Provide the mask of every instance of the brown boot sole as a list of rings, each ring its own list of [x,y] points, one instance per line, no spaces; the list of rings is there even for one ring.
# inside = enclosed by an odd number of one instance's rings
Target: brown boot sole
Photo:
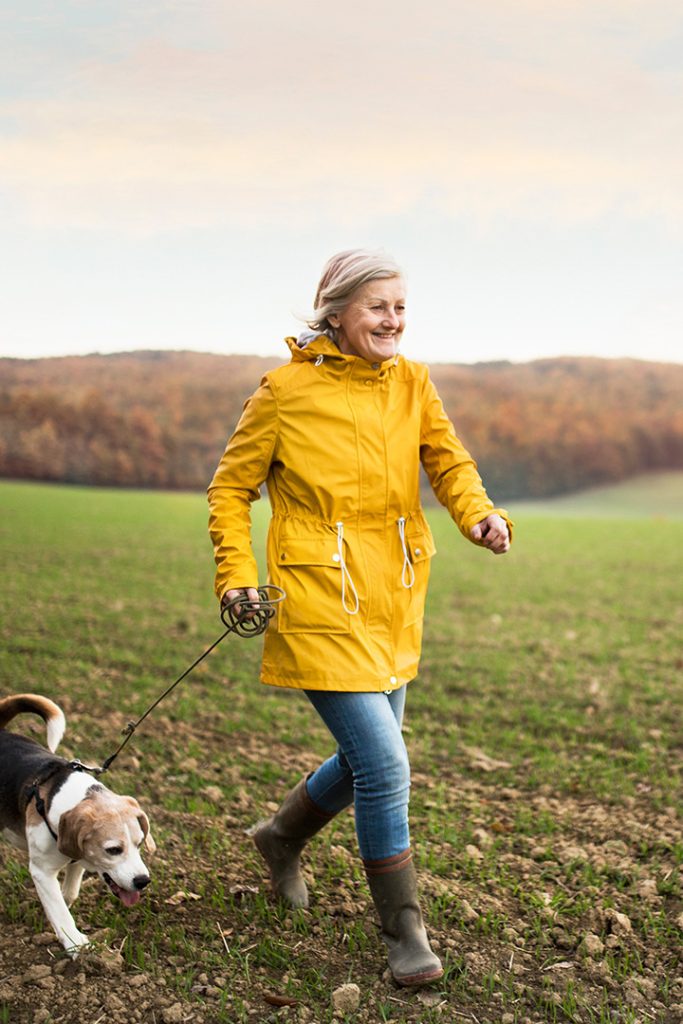
[[[444,973],[443,968],[439,968],[431,971],[423,972],[417,974],[400,977],[393,976],[396,983],[402,987],[416,987],[430,984],[442,978]]]

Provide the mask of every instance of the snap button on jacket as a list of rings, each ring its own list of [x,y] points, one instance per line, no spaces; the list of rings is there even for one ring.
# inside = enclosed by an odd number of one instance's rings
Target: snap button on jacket
[[[421,646],[423,613],[434,542],[420,503],[419,470],[422,463],[439,501],[445,506],[466,538],[472,526],[496,511],[510,522],[504,509],[495,509],[484,489],[473,459],[458,440],[425,366],[399,356],[375,365],[343,353],[323,334],[302,348],[290,337],[291,362],[266,374],[245,407],[209,487],[210,529],[217,567],[216,591],[220,599],[227,590],[258,585],[257,570],[250,539],[250,506],[265,481],[273,511],[267,538],[268,581],[283,588],[287,596],[266,631],[261,676],[263,683],[286,687],[351,691],[387,691],[403,685],[417,674]]]

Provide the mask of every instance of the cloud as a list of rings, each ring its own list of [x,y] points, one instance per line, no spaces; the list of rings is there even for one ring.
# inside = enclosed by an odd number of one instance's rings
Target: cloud
[[[36,53],[47,46],[46,63],[54,66],[37,95],[35,85],[3,102],[0,119],[7,127],[0,155],[0,183],[12,200],[16,217],[35,225],[96,227],[135,232],[250,223],[359,225],[373,217],[400,216],[426,203],[445,216],[486,221],[501,216],[549,219],[560,224],[599,218],[620,209],[625,217],[658,219],[679,231],[683,218],[683,129],[680,99],[683,76],[668,59],[660,70],[656,56],[681,24],[675,4],[640,0],[561,0],[550,6],[535,0],[495,0],[483,7],[462,2],[419,5],[378,0],[360,14],[298,0],[286,5],[256,0],[239,8],[217,3],[159,4],[141,20],[129,3],[105,6],[107,49],[97,23],[84,26],[75,42],[67,31],[78,5],[68,4],[50,46],[45,23],[36,45],[20,47],[13,57],[17,81],[36,69]]]
[[[599,139],[592,148],[558,132],[537,140],[518,136],[508,129],[484,131],[463,119],[445,135],[439,123],[425,123],[408,138],[388,143],[371,130],[354,129],[352,142],[347,132],[321,131],[314,140],[294,137],[278,123],[263,124],[256,130],[228,131],[218,124],[191,118],[146,119],[133,110],[128,117],[105,118],[101,113],[70,108],[45,117],[42,110],[30,129],[6,143],[0,156],[0,179],[20,204],[23,215],[34,224],[61,224],[149,231],[189,226],[258,222],[358,223],[371,216],[399,215],[425,199],[451,217],[465,216],[484,221],[496,216],[550,218],[559,223],[590,219],[621,208],[625,216],[683,221],[683,160],[673,145],[665,160],[660,151],[646,144],[630,150],[605,146]]]

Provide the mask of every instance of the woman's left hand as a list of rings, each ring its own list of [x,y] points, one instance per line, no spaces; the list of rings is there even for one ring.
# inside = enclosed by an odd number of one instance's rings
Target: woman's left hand
[[[473,540],[487,548],[495,554],[501,554],[507,552],[510,546],[510,538],[507,524],[503,518],[497,514],[491,514],[471,528],[470,534]]]

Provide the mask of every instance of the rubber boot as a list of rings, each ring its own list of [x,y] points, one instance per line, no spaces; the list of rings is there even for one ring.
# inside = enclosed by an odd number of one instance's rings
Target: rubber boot
[[[302,779],[287,796],[278,811],[270,818],[256,824],[248,832],[269,868],[273,893],[294,908],[307,908],[309,904],[307,887],[301,871],[300,854],[307,841],[335,816],[324,812],[309,798],[306,786],[306,779]]]
[[[428,984],[441,978],[443,974],[442,964],[430,947],[417,896],[417,879],[410,849],[400,854],[382,861],[365,861],[364,864],[373,900],[381,921],[382,936],[388,948],[389,967],[396,982],[403,986],[418,986]]]

